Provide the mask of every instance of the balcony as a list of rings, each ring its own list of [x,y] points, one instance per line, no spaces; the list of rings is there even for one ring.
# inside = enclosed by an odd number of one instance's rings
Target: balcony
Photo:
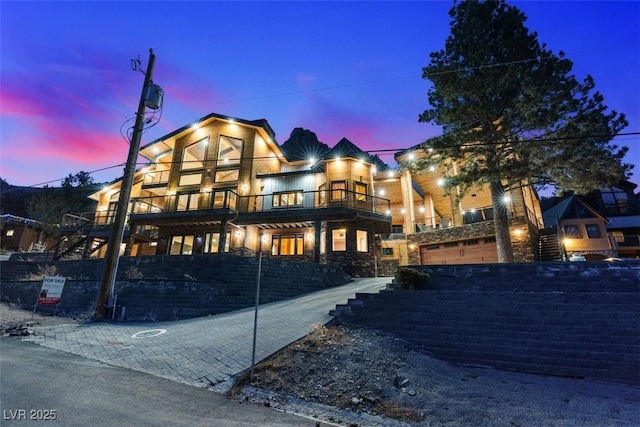
[[[207,192],[181,193],[174,195],[132,198],[130,211],[132,220],[138,224],[160,224],[164,223],[187,224],[210,224],[233,218],[234,223],[241,225],[277,222],[302,222],[318,220],[348,220],[358,218],[374,220],[390,224],[390,200],[345,190],[325,191],[302,191],[286,192],[263,195],[255,195],[241,196],[231,190]],[[113,218],[105,213],[104,218]]]

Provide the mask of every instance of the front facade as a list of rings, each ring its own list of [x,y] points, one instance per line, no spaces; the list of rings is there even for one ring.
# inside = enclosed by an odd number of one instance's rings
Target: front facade
[[[491,203],[487,190],[482,189],[461,198],[445,193],[439,184],[443,171],[419,175],[389,168],[345,139],[316,157],[288,156],[278,144],[266,120],[249,121],[211,114],[140,148],[140,155],[149,160],[149,165],[137,171],[132,189],[127,227],[121,251],[123,255],[137,256],[233,253],[242,256],[253,256],[260,250],[265,256],[319,263],[339,264],[351,276],[392,275],[399,265],[496,262]],[[97,201],[97,212],[65,218],[62,229],[69,248],[83,245],[85,257],[104,257],[122,182],[117,181],[91,196]],[[537,195],[527,185],[508,189],[512,240],[517,261],[535,260],[535,231],[541,215]]]

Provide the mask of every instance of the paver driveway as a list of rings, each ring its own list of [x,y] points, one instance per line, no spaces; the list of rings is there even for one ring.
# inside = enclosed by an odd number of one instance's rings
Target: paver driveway
[[[28,336],[24,340],[114,365],[124,367],[200,387],[209,387],[222,392],[230,386],[229,379],[251,367],[254,315],[254,307],[209,317],[169,322],[135,323],[88,323],[38,327],[35,334]],[[256,353],[256,363],[306,335],[315,323],[327,324],[333,317],[328,313],[338,304],[345,303],[357,293],[377,292],[390,282],[391,278],[368,278],[355,280],[349,284],[300,296],[295,298],[259,306]]]

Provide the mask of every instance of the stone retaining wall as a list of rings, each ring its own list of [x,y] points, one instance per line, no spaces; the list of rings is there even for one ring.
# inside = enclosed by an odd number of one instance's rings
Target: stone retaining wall
[[[429,290],[421,291],[388,290],[377,294],[360,294],[347,305],[337,307],[335,313],[341,321],[371,327],[392,333],[413,343],[438,358],[466,365],[485,365],[501,369],[549,375],[599,379],[640,385],[640,265],[624,266],[615,263],[578,263],[508,264],[414,267],[430,273]]]
[[[117,298],[116,318],[125,306],[126,320],[173,320],[215,314],[252,306],[255,302],[258,263],[258,259],[216,254],[212,255],[140,257],[121,257],[115,287]],[[39,306],[38,311],[57,311],[64,314],[82,314],[94,311],[104,260],[79,260],[74,261],[45,262],[3,261],[0,266],[0,292],[3,301],[14,303],[26,308],[33,308],[43,279],[28,280],[46,272],[68,277],[59,307]],[[266,259],[262,261],[260,303],[267,303],[314,291],[344,284],[351,279],[337,266]]]

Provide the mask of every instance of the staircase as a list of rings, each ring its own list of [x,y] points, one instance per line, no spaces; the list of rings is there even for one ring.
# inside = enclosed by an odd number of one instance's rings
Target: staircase
[[[560,242],[556,226],[547,228],[539,229],[539,236],[538,251],[539,261],[562,261],[562,254],[560,248]]]

